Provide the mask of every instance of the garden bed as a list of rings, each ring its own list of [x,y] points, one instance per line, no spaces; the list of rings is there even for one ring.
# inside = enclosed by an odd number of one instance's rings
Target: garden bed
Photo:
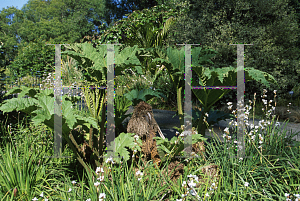
[[[169,139],[173,138],[176,134],[177,130],[172,127],[180,127],[180,123],[179,118],[178,116],[172,117],[177,113],[173,111],[163,110],[153,109],[154,118],[160,127],[160,128],[165,137]],[[227,127],[230,128],[230,133],[233,134],[234,132],[233,127],[234,129],[233,125],[229,126],[229,124],[231,121],[230,119],[226,119],[226,121],[222,120],[215,124],[210,127],[218,136],[221,141],[224,142],[224,138],[222,137],[224,133],[224,129]],[[293,137],[294,140],[299,141],[300,141],[300,123],[288,122],[290,123],[286,123],[282,126],[283,123],[280,123],[280,126],[281,130],[286,130],[288,135],[291,133],[291,128],[293,133],[299,132],[299,135]],[[210,133],[208,129],[207,129],[205,133],[205,137],[213,138],[214,136],[213,132]],[[254,119],[254,126],[258,126],[260,120],[258,119]],[[133,107],[130,107],[126,114],[131,114],[129,113],[133,112]],[[253,119],[249,117],[249,125],[253,124]],[[130,117],[128,117],[122,122],[124,123],[130,119]],[[274,124],[272,128],[274,128]],[[159,136],[158,133],[157,136]]]

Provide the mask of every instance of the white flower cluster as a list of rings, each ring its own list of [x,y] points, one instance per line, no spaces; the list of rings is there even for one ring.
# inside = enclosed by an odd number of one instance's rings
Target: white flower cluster
[[[197,193],[195,189],[194,189],[199,181],[198,176],[190,174],[186,177],[191,178],[191,180],[187,182],[183,180],[182,187],[186,188],[186,193],[181,195],[182,198],[186,197],[189,194],[193,195],[191,196],[195,196],[200,200],[201,200],[200,196]],[[205,197],[209,197],[210,195],[211,194],[215,192],[213,191],[217,189],[216,183],[214,181],[209,188],[210,192],[211,193],[207,193],[206,192]],[[178,201],[182,201],[182,199],[175,199]],[[195,179],[196,183],[194,181]]]

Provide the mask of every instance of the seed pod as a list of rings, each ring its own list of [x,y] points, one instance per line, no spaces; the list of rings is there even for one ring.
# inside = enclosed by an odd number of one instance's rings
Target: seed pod
[[[17,195],[17,188],[15,188],[13,192],[15,198]]]

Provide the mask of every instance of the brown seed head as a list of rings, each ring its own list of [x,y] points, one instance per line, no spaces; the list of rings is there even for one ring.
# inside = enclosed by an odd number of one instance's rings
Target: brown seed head
[[[17,195],[17,188],[15,188],[13,192],[15,198]]]

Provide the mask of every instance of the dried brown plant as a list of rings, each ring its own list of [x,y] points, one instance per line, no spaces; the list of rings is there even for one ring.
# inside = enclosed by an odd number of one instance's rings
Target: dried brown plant
[[[146,160],[150,158],[158,165],[160,164],[161,160],[158,153],[156,144],[156,140],[152,138],[156,136],[156,132],[158,131],[156,121],[155,121],[151,105],[148,104],[143,101],[141,101],[135,108],[132,116],[127,126],[127,133],[134,133],[138,135],[142,140],[143,144],[142,145],[142,151]]]

